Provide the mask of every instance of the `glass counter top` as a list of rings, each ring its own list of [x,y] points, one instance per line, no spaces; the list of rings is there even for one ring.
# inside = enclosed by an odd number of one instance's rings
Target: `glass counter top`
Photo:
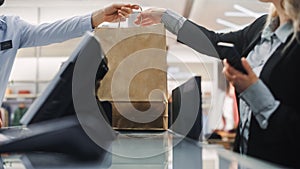
[[[183,137],[171,131],[167,131],[161,132],[157,131],[147,132],[136,132],[120,131],[117,139],[113,141],[110,148],[105,155],[105,157],[102,161],[92,160],[83,160],[62,154],[36,152],[34,153],[2,155],[4,169],[78,169],[98,169],[102,168],[117,169],[201,169],[229,169],[245,168],[252,169],[281,168],[281,167],[256,159],[241,155],[225,149],[222,146],[218,145],[209,144]]]

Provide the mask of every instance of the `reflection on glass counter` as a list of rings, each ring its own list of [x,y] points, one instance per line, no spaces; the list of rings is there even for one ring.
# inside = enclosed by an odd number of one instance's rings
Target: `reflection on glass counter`
[[[50,168],[54,169],[58,168],[77,169],[97,169],[101,168],[120,169],[138,169],[142,168],[161,169],[226,169],[232,169],[245,168],[249,169],[270,168],[281,168],[278,166],[255,159],[237,154],[225,149],[221,146],[208,144],[183,137],[170,131],[160,132],[127,132],[121,131],[117,138],[112,144],[111,148],[107,152],[104,160],[100,162],[96,160],[82,160],[78,158],[74,158],[63,154],[49,154],[38,152],[26,154],[20,154],[2,155],[5,169],[17,169],[21,168],[32,169],[45,169]]]

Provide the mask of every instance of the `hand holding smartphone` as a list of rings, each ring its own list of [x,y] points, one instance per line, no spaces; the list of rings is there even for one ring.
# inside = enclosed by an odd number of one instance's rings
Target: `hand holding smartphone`
[[[238,51],[235,49],[234,44],[230,43],[222,42],[220,42],[217,44],[218,48],[224,56],[221,58],[226,58],[229,64],[235,68],[236,69],[245,74],[247,74],[247,73],[243,66],[241,61],[241,57]]]

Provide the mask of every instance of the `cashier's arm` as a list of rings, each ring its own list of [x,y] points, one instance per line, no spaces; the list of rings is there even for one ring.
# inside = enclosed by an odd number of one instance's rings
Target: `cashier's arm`
[[[37,25],[32,24],[25,21],[17,17],[14,20],[15,24],[19,26],[15,29],[20,29],[21,34],[20,39],[20,45],[15,47],[20,48],[49,45],[48,44],[63,42],[70,39],[79,37],[83,35],[87,31],[91,31],[95,28],[100,24],[104,22],[117,22],[128,16],[134,9],[138,9],[139,7],[138,5],[120,4],[112,4],[88,14],[80,16],[76,16],[69,18],[65,19],[61,19],[51,23],[44,23]]]

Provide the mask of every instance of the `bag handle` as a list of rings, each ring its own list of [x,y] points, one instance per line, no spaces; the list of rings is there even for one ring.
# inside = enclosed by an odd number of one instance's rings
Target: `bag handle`
[[[140,13],[144,10],[141,8],[143,7],[139,6],[140,11],[138,12]],[[119,19],[118,26],[119,29],[120,27],[121,19]],[[142,19],[141,17],[140,23],[142,23]]]

